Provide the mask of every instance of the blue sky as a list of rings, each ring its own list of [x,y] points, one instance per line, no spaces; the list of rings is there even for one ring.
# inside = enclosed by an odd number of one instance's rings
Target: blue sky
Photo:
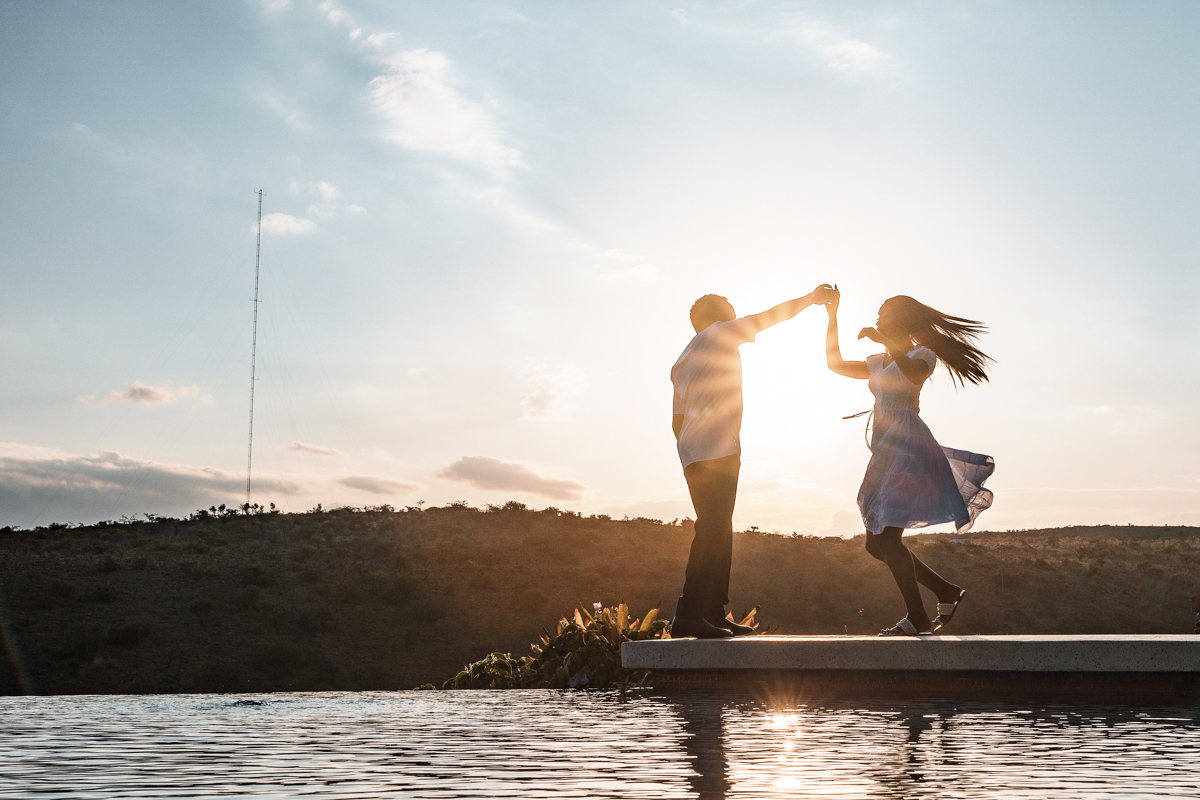
[[[955,390],[940,371],[923,392],[923,416],[942,444],[994,455],[996,503],[978,523],[991,530],[1074,524],[1200,524],[1196,371],[1200,197],[1200,8],[1193,3],[371,3],[268,0],[203,4],[6,4],[1,11],[0,378],[0,526],[86,521],[244,502],[257,189],[265,191],[253,501],[284,507],[522,502],[618,516],[687,517],[691,512],[671,437],[669,367],[691,336],[686,310],[699,294],[720,292],[749,314],[831,281],[843,288],[843,331],[872,324],[880,302],[899,292],[992,327],[981,345],[997,360],[991,384]],[[859,531],[854,497],[868,456],[859,422],[840,419],[871,404],[865,384],[836,377],[822,365],[823,312],[815,308],[745,345],[744,466],[737,525],[843,536]],[[846,340],[845,353],[863,357],[875,347]]]

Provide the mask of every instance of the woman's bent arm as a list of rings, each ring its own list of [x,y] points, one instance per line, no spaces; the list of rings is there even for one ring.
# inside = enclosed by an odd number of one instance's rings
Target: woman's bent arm
[[[826,342],[826,350],[827,364],[830,370],[840,375],[858,379],[869,379],[870,375],[866,362],[862,361],[846,361],[841,357],[836,314],[840,298],[840,293],[834,300],[826,304],[828,316],[828,322]]]
[[[908,380],[915,385],[920,386],[930,375],[932,371],[928,363],[920,359],[911,358],[906,354],[912,346],[912,341],[902,342],[891,338],[881,333],[875,327],[863,328],[858,338],[867,338],[883,345],[888,349],[888,354]]]

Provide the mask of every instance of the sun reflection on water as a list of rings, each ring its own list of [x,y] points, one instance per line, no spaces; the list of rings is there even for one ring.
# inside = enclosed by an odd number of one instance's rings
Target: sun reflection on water
[[[762,702],[744,695],[710,693],[650,694],[467,691],[237,696],[0,698],[0,798],[36,795],[66,798],[165,797],[229,797],[434,798],[487,797],[604,798],[838,798],[842,797],[973,798],[1065,796],[1087,798],[1200,796],[1200,729],[1197,708],[1020,707],[912,702],[893,706]]]

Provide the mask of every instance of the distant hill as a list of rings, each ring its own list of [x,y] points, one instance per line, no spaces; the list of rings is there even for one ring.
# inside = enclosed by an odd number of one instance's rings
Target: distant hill
[[[667,618],[674,610],[692,533],[690,523],[668,524],[649,519],[615,520],[511,503],[482,510],[459,504],[432,509],[339,509],[298,514],[196,514],[185,520],[163,519],[0,531],[0,615],[8,656],[0,671],[0,693],[132,693],[406,688],[451,677],[463,665],[495,650],[526,654],[539,631],[579,605],[625,601],[639,617],[661,600]],[[909,540],[919,556],[969,592],[948,633],[1189,633],[1195,625],[1188,598],[1200,594],[1200,528],[1100,526],[1027,531],[913,535]],[[861,536],[850,540],[749,532],[737,533],[731,589],[736,612],[760,603],[765,626],[785,634],[871,634],[903,617],[902,602],[886,568],[865,553]]]
[[[957,538],[988,537],[1002,534],[1028,535],[1041,537],[1050,536],[1059,536],[1118,539],[1185,539],[1200,535],[1200,528],[1189,526],[1166,526],[1102,525],[1098,526],[1074,526],[1055,528],[1020,530],[1011,530],[1002,532],[982,531],[972,531],[964,534],[954,533],[916,534],[921,536],[952,539]]]

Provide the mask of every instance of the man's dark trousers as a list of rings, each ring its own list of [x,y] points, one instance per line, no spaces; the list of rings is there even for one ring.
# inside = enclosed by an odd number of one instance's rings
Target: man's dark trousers
[[[728,602],[728,587],[732,556],[732,522],[740,465],[740,453],[722,458],[695,462],[683,469],[696,514],[693,539],[686,571],[684,588],[675,615],[680,618],[704,618],[713,623],[724,618],[724,607]]]

